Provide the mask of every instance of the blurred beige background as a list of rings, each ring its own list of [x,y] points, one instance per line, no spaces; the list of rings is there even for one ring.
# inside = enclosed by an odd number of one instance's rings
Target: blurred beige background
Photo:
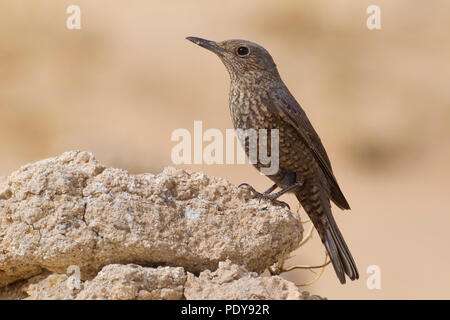
[[[125,1],[21,1],[5,0],[0,2],[0,176],[6,176],[23,164],[75,149],[92,151],[101,162],[133,172],[158,172],[171,163],[170,152],[175,143],[170,141],[171,132],[177,128],[193,129],[193,120],[203,120],[203,128],[232,128],[228,108],[229,76],[218,58],[184,39],[190,35],[216,40],[243,38],[262,44],[271,52],[287,85],[303,106],[326,146],[339,182],[352,207],[351,212],[341,212],[335,207],[335,215],[360,269],[361,280],[340,286],[331,266],[318,282],[304,289],[334,299],[450,298],[449,211],[447,202],[450,188],[450,45],[448,33],[450,26],[450,1],[312,1]],[[233,183],[249,182],[260,190],[268,188],[270,182],[249,165],[192,165],[183,167],[225,177]],[[316,234],[311,243],[300,249],[288,263],[317,264],[322,262],[324,250]],[[366,9],[371,3],[381,6],[382,30],[370,32],[366,27]],[[80,5],[82,14],[81,30],[67,30],[65,9],[71,4]],[[378,265],[381,269],[381,290],[369,290],[366,285],[369,265]],[[298,284],[310,280],[315,275],[307,271],[293,271],[282,275]],[[295,209],[295,202],[289,195],[286,199]]]

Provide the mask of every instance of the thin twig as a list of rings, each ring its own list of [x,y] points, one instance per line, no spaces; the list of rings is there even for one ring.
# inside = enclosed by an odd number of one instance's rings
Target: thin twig
[[[317,269],[326,267],[331,261],[330,259],[323,264],[315,266],[301,265],[292,266],[283,270],[284,272],[288,272],[293,270],[296,269]]]
[[[325,252],[325,259],[323,264],[319,265],[312,266],[306,265],[297,265],[289,267],[285,269],[284,267],[285,259],[274,265],[275,268],[272,266],[268,268],[270,273],[273,275],[276,274],[278,275],[282,273],[287,272],[298,269],[308,270],[316,274],[317,274],[314,279],[306,283],[297,285],[298,287],[307,286],[311,285],[320,279],[321,275],[322,276],[327,265],[330,264],[331,260],[328,260],[328,254],[329,253]],[[314,225],[312,225],[308,231],[306,236],[300,243],[298,247],[299,248],[306,244],[312,237],[314,229]],[[312,221],[309,219],[301,223],[305,224]],[[320,269],[319,273],[317,273],[312,269]],[[297,213],[300,209],[300,205],[297,211]]]
[[[324,263],[322,268],[317,276],[312,280],[308,282],[303,284],[299,284],[297,285],[298,287],[309,286],[313,284],[320,279],[320,278],[323,274],[327,265],[331,262],[330,261],[326,262],[328,258],[328,254],[326,252],[325,257],[325,263]]]
[[[312,238],[312,234],[314,229],[314,225],[312,225],[308,232],[306,237],[301,241],[298,247],[299,248],[301,247],[306,243]]]

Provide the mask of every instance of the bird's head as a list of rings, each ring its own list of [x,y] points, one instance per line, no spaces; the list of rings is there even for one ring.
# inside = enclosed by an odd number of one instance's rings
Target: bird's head
[[[219,42],[193,37],[187,37],[186,39],[191,41],[196,44],[215,53],[222,60],[228,71],[232,80],[236,80],[248,78],[256,78],[261,77],[268,78],[279,77],[276,66],[269,52],[261,46],[255,43],[249,41],[236,39]]]

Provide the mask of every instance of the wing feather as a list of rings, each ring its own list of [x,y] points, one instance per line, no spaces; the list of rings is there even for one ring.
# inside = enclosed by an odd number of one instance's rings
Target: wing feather
[[[311,150],[325,175],[330,188],[330,193],[331,199],[340,209],[351,209],[337,182],[332,170],[331,164],[325,149],[318,135],[306,115],[304,111],[295,99],[289,92],[285,86],[278,89],[273,89],[269,91],[270,99],[276,112],[278,112],[282,119],[287,122],[295,128],[306,144]]]

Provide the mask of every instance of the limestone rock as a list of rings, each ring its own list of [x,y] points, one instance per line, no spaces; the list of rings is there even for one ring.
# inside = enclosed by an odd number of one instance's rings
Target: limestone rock
[[[27,293],[26,299],[37,300],[71,300],[75,299],[80,300],[134,300],[139,299],[154,300],[158,299],[171,300],[175,300],[184,298],[183,294],[186,278],[186,274],[182,267],[173,268],[169,267],[147,268],[132,264],[126,265],[119,265],[115,264],[104,267],[95,278],[89,281],[82,281],[78,278],[74,276],[69,277],[64,274],[47,274],[37,276],[29,280],[26,284],[22,285],[22,291]]]
[[[316,295],[311,295],[306,291],[300,292],[294,284],[277,276],[266,277],[253,272],[248,272],[245,267],[236,265],[228,261],[219,263],[219,268],[214,272],[207,270],[203,272],[197,277],[191,273],[186,273],[182,267],[161,267],[156,268],[144,267],[133,264],[123,265],[116,264],[105,266],[94,279],[83,281],[78,278],[76,272],[70,275],[45,272],[28,280],[22,280],[4,287],[0,289],[0,299],[62,300],[72,300],[104,299],[113,300],[137,300],[214,299],[296,299],[300,300],[323,299]]]
[[[202,173],[167,168],[159,175],[147,174],[133,175],[121,169],[105,168],[89,152],[71,151],[60,156],[24,166],[7,178],[0,180],[0,287],[21,279],[27,279],[46,271],[66,275],[68,266],[80,267],[82,280],[89,280],[96,276],[103,267],[113,264],[136,264],[148,266],[168,265],[174,267],[180,266],[188,271],[197,273],[207,269],[214,271],[220,262],[227,259],[252,271],[261,272],[296,248],[301,240],[303,229],[298,215],[264,200],[259,204],[257,200],[250,200],[248,190],[240,189],[221,178],[209,177]],[[75,293],[64,291],[63,287],[68,278],[60,275],[45,280],[52,284],[61,283],[59,295],[66,297]],[[51,297],[55,295],[40,292],[32,286],[27,289],[33,297]],[[154,297],[154,293],[145,289],[137,295],[142,298]],[[127,296],[134,296],[136,290],[131,288]]]
[[[99,274],[91,281],[86,281],[83,286],[83,290],[77,295],[76,299],[112,299],[121,300],[138,299],[153,300],[157,299],[172,300],[183,299],[184,284],[186,280],[186,275],[182,267],[173,268],[169,267],[146,268],[136,265],[130,265],[109,265],[103,268]]]
[[[321,297],[315,296],[311,296],[307,293],[301,293],[294,283],[288,281],[278,276],[272,276],[268,277],[260,276],[254,272],[249,272],[243,267],[232,263],[228,260],[224,262],[220,262],[217,270],[213,272],[209,270],[203,271],[197,278],[189,272],[185,286],[185,295],[186,299],[197,300],[211,299],[226,300],[265,300],[269,299],[284,300],[295,300],[316,299]]]
[[[21,280],[13,283],[9,285],[2,287],[0,287],[0,300],[20,300],[25,298],[28,296],[24,290],[23,289],[24,284],[27,284],[27,280]]]
[[[76,286],[77,282],[76,278],[72,278],[65,274],[49,274],[46,272],[32,278],[22,287],[22,291],[26,292],[27,296],[25,299],[34,300],[70,300],[74,299],[79,291]]]

